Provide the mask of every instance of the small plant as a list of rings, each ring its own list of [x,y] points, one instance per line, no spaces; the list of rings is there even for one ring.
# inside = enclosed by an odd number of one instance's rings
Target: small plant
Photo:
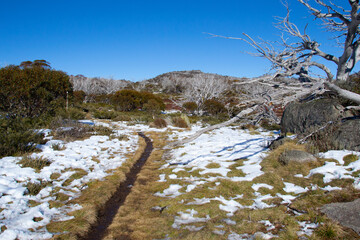
[[[342,239],[341,236],[342,236],[344,232],[339,225],[331,222],[330,223],[326,223],[322,225],[316,229],[316,235],[320,237],[322,239]]]
[[[28,167],[30,167],[36,170],[36,171],[40,171],[43,167],[49,166],[51,163],[51,161],[45,158],[41,157],[33,157],[25,156],[17,163],[20,164],[23,168]]]
[[[351,163],[356,161],[360,158],[358,156],[353,154],[348,154],[350,155],[347,155],[343,157],[344,165],[347,166]]]
[[[176,118],[172,118],[172,124],[176,127],[183,128],[187,128],[189,127],[186,122],[185,120],[180,117],[174,117]]]
[[[27,189],[26,193],[27,195],[31,195],[35,196],[36,195],[44,188],[49,184],[47,183],[49,182],[45,181],[40,180],[40,181],[36,183],[30,182],[28,182],[25,186]]]
[[[67,142],[84,139],[90,136],[90,132],[94,129],[90,126],[77,124],[73,124],[73,126],[67,127],[61,127],[54,131],[54,137],[55,139],[59,139],[64,141]]]
[[[124,134],[116,135],[115,136],[114,134],[110,136],[110,140],[115,139],[115,138],[119,140],[120,141],[128,141],[129,139],[129,137],[128,136]]]
[[[99,125],[94,127],[94,131],[95,131],[97,135],[102,135],[109,136],[115,132],[111,129],[111,128]]]
[[[167,127],[167,123],[164,119],[160,118],[156,118],[158,119],[155,119],[153,123],[156,128],[163,128]]]
[[[55,143],[51,145],[51,148],[56,151],[64,150],[66,148],[64,146],[59,143]]]
[[[193,114],[196,110],[197,110],[198,106],[195,102],[186,102],[183,104],[183,108],[185,108],[188,112]]]

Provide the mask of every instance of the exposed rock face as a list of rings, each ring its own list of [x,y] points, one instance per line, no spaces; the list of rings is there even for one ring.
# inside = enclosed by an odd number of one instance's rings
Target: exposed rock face
[[[287,150],[281,154],[279,158],[279,162],[285,165],[286,165],[291,162],[297,162],[301,163],[317,161],[316,157],[315,157],[311,154],[303,151],[295,150]]]
[[[321,208],[321,212],[325,213],[328,217],[334,220],[339,222],[340,224],[344,226],[352,229],[360,235],[360,199],[356,200],[352,202],[342,203],[333,203],[325,205]]]
[[[355,151],[360,151],[360,119],[355,119],[351,120],[348,120],[342,123],[332,137],[334,142],[335,142],[342,148]]]
[[[344,107],[338,103],[338,101],[334,99],[319,99],[304,103],[299,103],[295,102],[288,105],[285,110],[281,122],[281,130],[284,135],[289,132],[299,134],[305,134],[323,126],[330,121],[337,121],[344,117]]]

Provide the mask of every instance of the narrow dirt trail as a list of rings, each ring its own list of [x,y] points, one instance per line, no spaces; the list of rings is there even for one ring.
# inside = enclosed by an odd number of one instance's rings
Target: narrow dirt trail
[[[124,203],[126,198],[129,194],[137,178],[137,176],[140,171],[153,150],[153,145],[151,140],[140,131],[138,136],[143,137],[146,143],[146,147],[144,151],[140,157],[130,170],[126,175],[126,180],[119,186],[117,190],[107,203],[100,213],[98,219],[96,223],[85,236],[80,239],[87,240],[98,240],[102,239],[105,235],[107,229],[110,225],[119,209]]]

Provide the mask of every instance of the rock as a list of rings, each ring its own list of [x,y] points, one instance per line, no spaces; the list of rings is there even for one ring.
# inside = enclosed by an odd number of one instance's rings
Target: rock
[[[290,140],[290,139],[283,136],[281,136],[279,137],[273,141],[271,143],[268,148],[271,150],[273,150],[284,144],[285,142]]]
[[[301,163],[317,161],[316,157],[315,157],[311,154],[303,151],[297,150],[286,150],[280,155],[279,160],[279,162],[285,165],[286,165],[290,162],[297,162]]]
[[[360,235],[360,198],[352,202],[340,203],[333,203],[324,205],[321,209],[321,212],[324,213],[330,218],[338,222],[342,225],[344,226],[352,229]]]
[[[305,134],[315,130],[323,126],[330,121],[337,121],[345,116],[345,110],[343,106],[335,99],[318,99],[303,103],[295,102],[291,103],[285,108],[283,116],[281,120],[281,131],[284,135],[289,132],[297,134]]]
[[[344,148],[344,149],[356,151],[360,151],[360,119],[351,119],[353,120],[348,120],[342,123],[341,124],[337,130],[333,133],[332,140],[334,142],[338,145],[340,149]]]

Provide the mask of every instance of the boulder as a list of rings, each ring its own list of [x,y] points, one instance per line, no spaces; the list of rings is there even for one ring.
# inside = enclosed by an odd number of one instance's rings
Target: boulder
[[[324,205],[321,209],[321,212],[325,214],[330,218],[338,222],[342,225],[344,226],[352,229],[360,235],[360,198],[352,202],[338,203],[333,203]]]
[[[289,133],[289,132],[302,135],[313,131],[325,125],[330,121],[337,121],[345,116],[345,110],[343,106],[335,99],[317,99],[308,102],[302,103],[296,102],[290,103],[285,109],[281,121],[281,132],[284,134]]]
[[[296,162],[301,163],[317,161],[317,158],[315,157],[311,154],[303,151],[297,150],[285,150],[279,157],[279,162],[285,165],[286,165],[291,162]]]
[[[359,151],[360,151],[360,119],[350,119],[341,123],[337,130],[335,131],[331,137],[333,142],[341,149],[343,148],[348,150]]]

